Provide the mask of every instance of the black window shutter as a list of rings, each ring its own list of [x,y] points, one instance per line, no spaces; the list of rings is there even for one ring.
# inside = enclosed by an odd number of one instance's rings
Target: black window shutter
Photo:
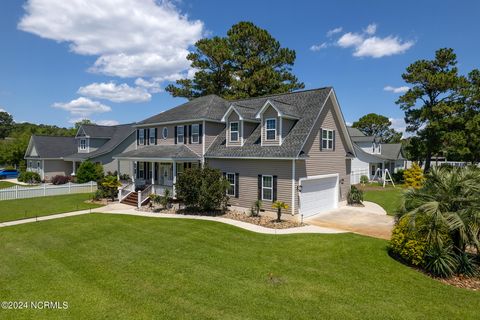
[[[150,144],[149,139],[150,129],[145,129],[145,141],[146,143],[144,144],[148,145]]]
[[[235,173],[235,198],[239,198],[239,173]]]
[[[335,133],[336,133],[334,129],[332,132],[333,137],[333,141],[332,142],[333,146],[332,147],[333,151],[335,151],[335,143],[336,139],[335,135],[336,137]]]
[[[174,143],[177,144],[177,126],[175,126],[174,129]]]
[[[147,145],[148,136],[147,135],[148,130],[147,129],[143,129],[144,131],[144,145]]]
[[[191,138],[192,132],[192,125],[189,125],[188,128],[188,133],[189,131],[188,137],[189,135],[189,144],[193,143],[192,142]]]
[[[157,134],[158,128],[155,128],[154,133],[155,131],[155,145],[157,145]]]
[[[277,200],[277,177],[275,174],[273,177],[273,193],[272,200],[275,201]]]
[[[184,144],[187,144],[188,134],[188,126],[186,125],[184,125]]]
[[[262,198],[262,175],[258,175],[258,200],[261,200]]]
[[[321,127],[320,132],[320,150],[323,150],[323,130]]]
[[[199,143],[202,144],[203,142],[203,126],[201,123],[199,126]]]
[[[137,145],[139,145],[139,130],[141,129],[137,129],[137,133],[136,131],[137,135]]]

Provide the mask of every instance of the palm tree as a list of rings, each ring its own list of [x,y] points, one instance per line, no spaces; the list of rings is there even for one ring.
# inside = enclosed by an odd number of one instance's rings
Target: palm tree
[[[427,268],[439,275],[447,276],[456,272],[468,262],[467,255],[467,249],[470,245],[475,248],[478,256],[480,251],[479,241],[480,219],[480,170],[474,167],[462,168],[453,168],[442,167],[431,169],[423,188],[419,189],[410,189],[405,194],[402,209],[398,215],[399,219],[407,219],[410,226],[427,239],[430,249],[427,253]]]
[[[288,205],[284,202],[280,201],[275,201],[272,205],[273,208],[277,209],[277,222],[281,222],[281,210],[284,209],[288,209]]]

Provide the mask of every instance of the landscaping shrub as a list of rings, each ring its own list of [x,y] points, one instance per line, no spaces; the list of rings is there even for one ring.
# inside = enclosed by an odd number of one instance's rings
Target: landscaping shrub
[[[18,177],[18,181],[28,183],[39,183],[41,182],[41,178],[39,174],[37,172],[25,171],[26,172],[21,172]]]
[[[289,207],[285,202],[281,201],[275,201],[272,205],[273,208],[277,210],[277,222],[281,222],[281,219],[282,209],[288,209]]]
[[[99,163],[95,163],[95,164],[88,160],[83,162],[82,162],[77,171],[76,175],[76,179],[78,183],[85,183],[91,181],[100,181],[104,176],[103,166]]]
[[[100,190],[102,190],[104,196],[110,198],[113,202],[118,194],[118,189],[122,184],[118,181],[116,176],[109,175],[107,176],[106,176],[100,181],[99,186]]]
[[[198,210],[206,212],[216,210],[224,210],[228,201],[228,197],[226,194],[229,184],[218,169],[214,169],[207,167],[189,168],[179,175],[176,185],[177,197],[181,199],[187,208],[191,210]]]
[[[363,174],[360,178],[360,183],[363,185],[368,184],[369,180],[368,176],[364,175]]]
[[[413,227],[409,226],[407,219],[400,219],[393,228],[389,248],[390,252],[399,257],[410,265],[422,267],[425,265],[425,254],[427,247],[427,243],[426,239],[418,234]]]
[[[406,170],[400,169],[395,172],[392,173],[392,177],[395,183],[403,183],[404,181],[404,171]]]
[[[347,203],[350,205],[358,204],[362,204],[363,200],[363,191],[352,185],[349,192],[348,191],[347,199]]]
[[[255,201],[251,209],[251,216],[256,217],[260,216],[260,212],[262,205],[262,201],[258,199],[258,200]]]
[[[65,184],[69,182],[70,182],[70,177],[61,175],[57,175],[51,178],[51,183],[55,185],[60,185]]]
[[[100,189],[99,189],[95,191],[92,197],[93,200],[98,201],[104,198],[105,198],[105,196],[102,190]]]
[[[406,170],[404,170],[403,174],[405,185],[406,186],[408,187],[419,188],[422,186],[425,179],[423,174],[423,170],[421,168],[417,163],[413,163],[412,167]]]

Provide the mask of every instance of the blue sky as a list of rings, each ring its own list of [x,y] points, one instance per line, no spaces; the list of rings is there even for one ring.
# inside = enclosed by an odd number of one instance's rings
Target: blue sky
[[[171,2],[154,2],[150,0],[68,0],[34,0],[30,1],[0,1],[0,107],[13,115],[15,120],[70,126],[75,120],[86,117],[101,123],[121,123],[137,121],[182,103],[183,99],[172,97],[162,89],[172,80],[193,73],[184,57],[195,41],[201,37],[216,35],[223,36],[232,25],[243,20],[251,21],[270,32],[284,46],[295,50],[297,54],[294,72],[308,89],[326,86],[334,86],[347,121],[351,122],[372,111],[393,118],[396,127],[401,128],[403,115],[394,102],[405,85],[400,75],[410,63],[418,59],[432,58],[435,50],[442,47],[452,47],[456,50],[461,73],[480,67],[479,54],[480,44],[478,40],[480,3],[471,1],[274,1],[225,1],[186,0]]]

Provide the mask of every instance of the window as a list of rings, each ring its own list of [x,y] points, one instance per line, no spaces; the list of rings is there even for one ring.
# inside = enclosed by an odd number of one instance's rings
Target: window
[[[227,173],[226,176],[226,178],[230,185],[228,189],[227,190],[227,195],[234,196],[235,196],[236,192],[235,187],[236,180],[235,182],[235,173]]]
[[[168,136],[168,128],[166,127],[164,127],[162,132],[162,136],[164,140],[166,140]]]
[[[239,138],[239,123],[237,122],[230,122],[230,141],[235,142],[237,142]]]
[[[144,162],[139,162],[138,165],[138,177],[140,178],[144,178]]]
[[[327,150],[333,150],[333,139],[334,131],[332,130],[326,129],[322,129],[322,137],[321,141],[322,145],[322,149]]]
[[[87,150],[87,140],[85,139],[80,139],[80,150]]]
[[[40,170],[41,166],[40,161],[37,161],[37,168],[39,168]]]
[[[272,119],[274,118],[270,119],[266,119],[266,140],[275,140],[276,138],[276,119]]]
[[[194,143],[199,143],[199,124],[193,124],[191,128],[192,132],[191,131],[192,136],[191,137],[191,142]]]
[[[272,201],[273,197],[273,177],[270,175],[263,175],[262,178],[262,200],[265,200]]]
[[[32,161],[29,161],[29,168],[32,168]]]
[[[149,131],[149,144],[151,145],[155,145],[156,143],[156,129],[154,128],[150,128]]]
[[[184,143],[184,126],[177,126],[177,143]]]
[[[138,134],[138,143],[139,145],[143,145],[145,142],[145,130],[143,129],[139,129]]]

